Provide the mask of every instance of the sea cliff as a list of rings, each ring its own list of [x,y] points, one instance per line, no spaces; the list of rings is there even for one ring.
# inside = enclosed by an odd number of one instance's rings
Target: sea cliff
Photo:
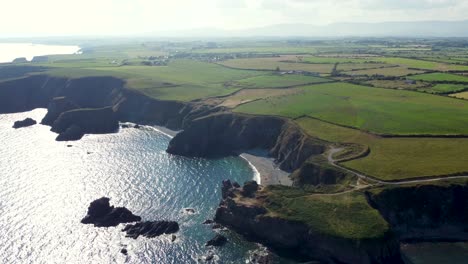
[[[281,213],[288,208],[275,208],[269,203],[274,191],[261,187],[252,195],[245,195],[245,187],[237,187],[229,181],[224,181],[223,186],[223,200],[216,212],[215,221],[232,229],[253,241],[260,242],[282,254],[303,261],[317,260],[326,263],[402,263],[398,239],[374,210],[367,208],[373,215],[370,219],[380,223],[377,231],[361,229],[354,232],[340,232],[339,226],[326,225],[331,222],[339,222],[345,226],[349,225],[348,219],[326,219],[323,212],[327,210],[338,210],[331,207],[317,212],[320,222],[307,221],[293,214],[289,216]],[[363,220],[362,216],[356,216],[353,220],[357,224]],[[317,202],[311,199],[311,203]]]
[[[52,127],[52,131],[62,133],[71,127],[73,136],[58,137],[59,140],[75,140],[81,138],[78,134],[97,133],[111,133],[115,131],[114,117],[117,121],[157,125],[183,131],[173,138],[167,151],[173,154],[195,157],[219,157],[239,154],[247,150],[259,148],[267,150],[283,170],[292,171],[298,169],[311,156],[323,153],[326,148],[327,142],[309,137],[294,123],[286,119],[275,117],[260,117],[231,113],[225,108],[205,105],[201,102],[162,101],[147,96],[139,91],[126,88],[125,81],[112,77],[61,78],[43,75],[35,75],[8,81],[0,82],[0,113],[9,113],[29,111],[38,108],[48,108],[48,113],[41,122]],[[95,115],[99,122],[84,122],[90,110],[112,109],[113,113]],[[111,119],[111,124],[101,125]]]

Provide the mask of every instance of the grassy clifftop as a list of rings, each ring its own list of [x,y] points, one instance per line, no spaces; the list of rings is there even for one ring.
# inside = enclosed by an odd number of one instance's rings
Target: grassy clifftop
[[[280,186],[271,186],[264,189],[260,195],[264,197],[264,204],[271,215],[278,216],[290,220],[298,221],[306,223],[313,230],[328,235],[352,239],[358,239],[377,238],[384,237],[389,231],[389,226],[377,210],[371,207],[367,202],[363,193],[357,192],[344,193],[335,195],[319,194],[315,194],[302,189]]]

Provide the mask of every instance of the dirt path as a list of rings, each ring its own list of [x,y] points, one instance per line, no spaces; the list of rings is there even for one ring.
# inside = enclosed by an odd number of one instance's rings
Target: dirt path
[[[468,175],[437,177],[432,178],[428,179],[406,180],[396,181],[398,182],[380,180],[373,178],[357,172],[349,169],[336,163],[336,162],[333,158],[334,154],[344,149],[342,148],[332,147],[328,153],[327,159],[329,164],[333,166],[341,169],[352,174],[365,181],[372,185],[378,184],[383,185],[402,185],[415,183],[419,183],[432,182],[450,179],[457,179],[468,178]]]

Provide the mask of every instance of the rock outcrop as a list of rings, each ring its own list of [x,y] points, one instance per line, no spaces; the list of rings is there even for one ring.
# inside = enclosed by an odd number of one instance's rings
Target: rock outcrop
[[[72,110],[79,109],[80,107],[67,98],[63,96],[61,97],[57,97],[53,98],[51,102],[49,104],[47,109],[47,113],[43,119],[42,118],[41,124],[52,126],[59,116],[63,113]]]
[[[29,61],[24,57],[17,57],[19,58],[15,58],[12,62],[13,63],[26,63]]]
[[[216,235],[216,236],[209,240],[206,244],[206,246],[222,247],[223,246],[227,243],[227,238],[219,234]]]
[[[31,118],[26,118],[26,119],[19,121],[14,122],[13,128],[17,129],[20,128],[32,126],[38,123],[33,119]]]
[[[132,222],[141,221],[141,217],[135,215],[130,211],[123,207],[114,207],[109,204],[110,199],[105,196],[90,203],[87,214],[81,221],[81,223],[86,224],[93,224],[97,227],[105,227],[116,226],[122,223],[128,223]]]
[[[171,221],[147,221],[145,222],[138,222],[140,223],[126,225],[122,231],[127,232],[126,236],[132,238],[137,239],[140,235],[145,237],[152,238],[165,234],[171,234],[175,233],[179,231],[179,226],[177,222]]]
[[[53,123],[51,130],[59,134],[57,138],[58,141],[74,140],[78,140],[85,134],[98,134],[113,133],[119,130],[119,124],[115,113],[111,107],[96,109],[77,109],[65,112],[59,115],[59,117]]]
[[[225,198],[216,212],[215,221],[224,225],[252,240],[263,244],[273,249],[280,254],[286,254],[302,261],[318,260],[327,263],[403,263],[400,254],[399,241],[390,233],[380,238],[352,239],[319,233],[305,223],[299,221],[289,220],[270,215],[266,209],[254,199],[248,199],[244,197],[242,188],[233,188],[222,194]]]

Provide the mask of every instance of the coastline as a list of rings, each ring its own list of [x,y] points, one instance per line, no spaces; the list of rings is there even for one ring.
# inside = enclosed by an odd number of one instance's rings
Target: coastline
[[[239,156],[248,162],[254,172],[253,179],[255,181],[259,184],[265,185],[282,185],[291,186],[292,182],[289,176],[291,174],[278,168],[273,158],[267,156],[267,151],[261,150],[253,150],[247,152],[241,153]],[[172,130],[162,126],[152,125],[153,126],[148,126],[169,137],[172,138],[177,135],[180,131]]]
[[[256,180],[254,175],[254,179],[260,184],[265,186],[270,185],[281,185],[292,186],[292,182],[289,177],[290,173],[289,173],[278,168],[278,167],[275,163],[273,158],[267,156],[265,151],[252,151],[241,153],[240,157],[245,159],[254,169],[254,172],[259,175],[260,183]]]

